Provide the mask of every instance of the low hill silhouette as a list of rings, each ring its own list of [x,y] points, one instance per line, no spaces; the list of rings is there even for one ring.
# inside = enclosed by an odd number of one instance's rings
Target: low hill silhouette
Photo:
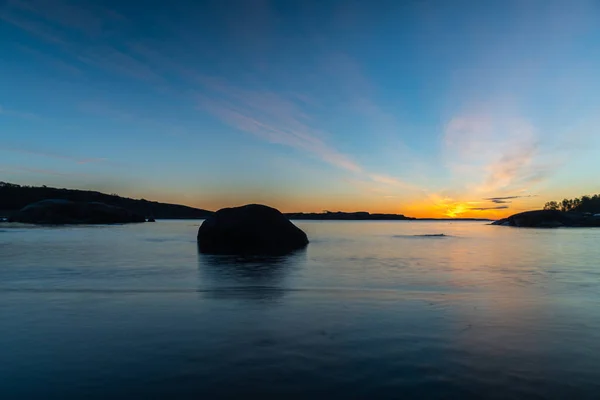
[[[163,203],[141,199],[133,199],[119,196],[115,194],[106,194],[94,191],[46,187],[23,186],[4,182],[0,182],[0,214],[9,215],[32,203],[48,199],[56,199],[83,202],[100,202],[105,204],[124,208],[141,215],[162,219],[203,219],[211,215],[211,211],[175,204]]]

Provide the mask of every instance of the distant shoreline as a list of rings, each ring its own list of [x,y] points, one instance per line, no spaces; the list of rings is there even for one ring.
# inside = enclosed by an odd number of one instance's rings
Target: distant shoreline
[[[291,220],[311,220],[316,221],[320,220],[333,221],[486,221],[490,222],[495,220],[481,218],[422,218],[408,217],[401,214],[389,214],[361,212],[325,212],[323,213],[285,213],[283,214]]]

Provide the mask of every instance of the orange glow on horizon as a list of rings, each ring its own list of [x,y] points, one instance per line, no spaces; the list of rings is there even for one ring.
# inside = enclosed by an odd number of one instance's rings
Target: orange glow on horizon
[[[539,209],[543,203],[539,198],[526,201],[527,204],[520,203],[516,204],[510,203],[507,208],[494,208],[505,204],[486,203],[482,201],[460,201],[435,195],[410,200],[391,196],[374,197],[361,194],[357,197],[351,196],[330,196],[300,197],[295,195],[264,193],[236,193],[231,195],[220,193],[201,194],[183,193],[165,193],[154,192],[142,194],[137,192],[137,198],[144,197],[151,200],[185,205],[208,210],[215,211],[221,208],[239,206],[244,204],[255,203],[265,204],[276,208],[283,212],[293,212],[320,213],[326,211],[356,212],[363,211],[375,213],[401,214],[408,217],[423,218],[475,218],[498,219],[530,209]]]
[[[419,218],[467,218],[498,219],[504,218],[519,211],[507,209],[473,210],[475,207],[467,202],[456,202],[458,203],[444,204],[418,203],[412,204],[406,208],[404,214],[408,216]]]
[[[328,205],[329,203],[319,203],[318,205],[313,202],[272,201],[268,202],[262,201],[249,201],[243,202],[233,201],[216,203],[199,202],[189,206],[213,210],[255,202],[262,203],[277,208],[284,213],[292,212],[321,213],[327,211],[355,212],[364,211],[371,213],[402,214],[408,217],[421,218],[467,218],[498,219],[505,218],[522,210],[506,209],[474,210],[474,205],[467,202],[462,203],[460,202],[448,204],[433,204],[429,202],[416,202],[400,206],[394,205],[356,203],[333,205]]]

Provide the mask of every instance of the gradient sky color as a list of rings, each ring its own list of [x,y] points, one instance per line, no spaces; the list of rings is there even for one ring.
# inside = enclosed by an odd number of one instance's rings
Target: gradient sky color
[[[266,203],[286,211],[356,210],[402,213],[412,216],[495,217],[542,206],[545,201],[600,192],[600,1],[270,1],[266,0],[180,1],[4,0],[0,4],[0,180],[18,183],[89,189],[213,209],[252,202]]]

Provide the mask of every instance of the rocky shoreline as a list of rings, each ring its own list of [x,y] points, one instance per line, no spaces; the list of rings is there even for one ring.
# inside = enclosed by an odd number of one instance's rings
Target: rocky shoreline
[[[500,220],[493,222],[492,225],[508,226],[515,227],[548,228],[571,227],[600,227],[600,214],[576,212],[566,212],[555,210],[535,210],[516,214]]]

